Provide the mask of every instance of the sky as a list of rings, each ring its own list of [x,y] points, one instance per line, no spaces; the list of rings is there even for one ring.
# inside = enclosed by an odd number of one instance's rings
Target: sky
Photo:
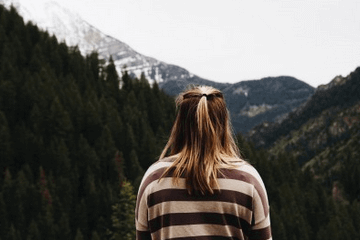
[[[220,1],[206,0],[55,0],[61,5],[77,13],[85,20],[106,34],[126,43],[136,51],[164,62],[180,66],[201,77],[212,81],[233,83],[245,80],[253,80],[265,77],[292,76],[314,87],[328,83],[337,75],[347,76],[360,65],[360,0],[224,0]]]

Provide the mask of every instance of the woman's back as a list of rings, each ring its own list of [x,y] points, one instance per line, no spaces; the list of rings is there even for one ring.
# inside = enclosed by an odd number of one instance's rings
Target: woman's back
[[[154,239],[271,239],[270,224],[268,202],[265,189],[262,181],[256,170],[249,164],[242,162],[234,163],[234,169],[224,168],[219,168],[220,173],[218,180],[220,189],[214,189],[214,194],[208,194],[194,193],[190,195],[187,190],[184,178],[180,178],[178,184],[174,185],[172,180],[171,171],[163,178],[159,182],[159,179],[167,168],[171,166],[173,158],[169,157],[161,160],[152,165],[145,175],[139,191],[136,213],[137,217],[136,223],[138,239],[149,239],[150,233],[153,240]]]

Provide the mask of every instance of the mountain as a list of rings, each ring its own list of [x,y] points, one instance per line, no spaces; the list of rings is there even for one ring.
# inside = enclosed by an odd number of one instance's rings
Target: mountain
[[[307,84],[295,78],[286,76],[264,78],[259,80],[242,81],[234,84],[218,83],[205,80],[195,76],[184,81],[172,81],[162,82],[158,85],[171,95],[176,95],[182,91],[189,84],[201,84],[210,85],[221,90],[224,94],[231,116],[233,127],[236,132],[246,133],[255,126],[265,121],[270,122],[274,122],[279,121],[292,111],[298,107],[308,99],[314,93],[315,89]]]
[[[227,101],[235,132],[240,132],[245,133],[255,126],[265,121],[271,122],[280,120],[288,113],[298,107],[314,93],[315,89],[303,82],[292,77],[283,76],[279,77],[266,78],[259,80],[244,81],[233,84],[227,83],[220,83],[204,79],[191,73],[183,68],[163,62],[153,58],[142,55],[134,50],[128,45],[112,37],[106,35],[85,21],[78,15],[62,7],[57,3],[53,1],[46,1],[42,4],[36,5],[30,1],[8,0],[0,0],[0,4],[3,4],[8,7],[13,4],[24,18],[25,21],[31,21],[37,24],[41,29],[46,30],[57,37],[61,41],[65,41],[68,45],[73,46],[77,45],[80,51],[84,55],[89,54],[93,51],[97,51],[100,58],[107,60],[112,56],[117,72],[121,75],[125,65],[130,76],[139,78],[142,72],[150,82],[157,81],[162,89],[170,95],[174,96],[181,92],[190,84],[210,85],[219,89],[223,92]]]
[[[264,122],[277,122],[286,117],[288,113],[296,109],[309,99],[315,91],[313,87],[295,78],[287,76],[273,77],[264,78],[259,80],[242,81],[234,84],[226,83],[219,83],[203,79],[194,75],[184,79],[173,79],[165,81],[159,83],[159,85],[164,91],[170,95],[175,96],[184,90],[189,84],[198,85],[207,85],[212,86],[222,91],[225,97],[230,114],[233,127],[235,132],[246,133],[256,126]],[[180,69],[176,66],[174,72]]]
[[[279,121],[290,112],[298,107],[310,97],[314,92],[314,88],[303,82],[292,77],[283,76],[279,77],[274,77],[264,78],[260,80],[244,81],[234,84],[230,87],[223,89],[231,115],[234,128],[237,132],[245,133],[249,131],[255,126],[263,122],[274,122]]]
[[[337,76],[328,84],[319,86],[310,98],[298,108],[291,112],[280,122],[267,123],[267,122],[260,124],[255,127],[248,133],[247,138],[254,143],[256,147],[263,147],[268,148],[274,145],[275,142],[282,137],[288,136],[293,130],[299,129],[302,125],[307,123],[310,119],[314,119],[321,115],[326,110],[336,108],[344,109],[343,108],[354,106],[352,105],[359,101],[360,83],[359,79],[360,71],[360,67],[345,77]]]
[[[263,123],[257,126],[248,133],[247,139],[252,141],[257,148],[263,147],[267,148],[268,152],[275,156],[283,155],[296,160],[302,167],[302,171],[308,171],[325,186],[331,192],[334,199],[346,203],[354,201],[360,201],[360,167],[359,162],[360,154],[359,150],[360,140],[360,66],[346,77],[337,76],[328,84],[319,86],[313,96],[304,104],[291,113],[280,122],[274,123]]]
[[[155,80],[158,82],[173,80],[188,79],[194,76],[185,69],[145,56],[135,51],[128,45],[116,39],[101,32],[101,31],[82,19],[79,15],[63,7],[54,1],[34,2],[29,1],[9,0],[0,0],[0,3],[8,7],[12,4],[23,17],[25,21],[31,21],[36,24],[40,29],[45,30],[54,35],[61,41],[65,41],[69,47],[77,45],[80,51],[84,55],[89,54],[93,51],[97,51],[100,58],[107,60],[112,56],[114,62],[117,70],[120,75],[125,64],[130,75],[135,76],[139,78],[143,71],[146,78],[151,81]]]

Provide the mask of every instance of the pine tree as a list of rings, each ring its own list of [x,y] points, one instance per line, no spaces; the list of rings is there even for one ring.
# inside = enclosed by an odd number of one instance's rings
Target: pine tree
[[[53,208],[52,207],[47,201],[43,201],[42,208],[42,209],[38,216],[38,226],[41,232],[40,233],[44,240],[45,239],[53,239],[55,238],[56,230],[56,226],[54,222],[53,212]]]
[[[115,147],[114,141],[113,141],[111,132],[107,126],[105,126],[102,133],[100,138],[97,139],[95,146],[99,159],[101,159],[100,164],[100,168],[103,175],[102,176],[103,179],[108,179],[112,181],[110,182],[115,182],[118,178],[118,174],[117,174],[114,160],[116,152],[118,151]]]
[[[7,120],[5,115],[1,110],[0,112],[0,160],[1,158],[0,165],[0,170],[3,170],[5,167],[10,166],[13,164],[11,140],[10,131]]]
[[[88,221],[87,214],[88,216],[88,211],[86,207],[86,204],[84,199],[81,199],[80,203],[77,204],[75,211],[75,216],[73,216],[73,217],[72,227],[76,227],[78,228],[76,236],[78,237],[78,234],[81,233],[81,238],[82,236],[83,238],[82,233],[87,233],[88,231]]]
[[[153,132],[149,125],[147,123],[145,119],[141,119],[141,126],[140,131],[141,135],[139,143],[140,147],[139,148],[139,156],[138,154],[140,164],[143,169],[147,169],[151,164],[155,162],[155,158],[160,154],[157,150],[156,145],[156,140]]]
[[[100,240],[100,237],[96,231],[93,231],[92,234],[91,240]]]
[[[126,66],[127,65],[123,66],[122,73],[122,79],[121,77],[122,83],[122,89],[127,90],[125,91],[130,91],[132,88],[132,80],[128,73],[127,69],[126,71]]]
[[[10,229],[7,235],[7,238],[5,239],[10,240],[20,240],[23,238],[21,238],[19,230],[16,229],[13,224],[11,224]]]
[[[90,99],[85,103],[84,110],[84,121],[82,127],[81,125],[82,131],[82,133],[89,143],[92,146],[101,135],[102,131],[102,126],[101,117],[99,113],[97,104],[96,100],[90,100]]]
[[[29,183],[25,176],[23,170],[19,170],[17,178],[15,182],[15,193],[13,197],[13,203],[18,207],[15,210],[14,214],[16,217],[15,225],[17,229],[25,229],[26,227],[25,225],[28,220],[29,215],[26,214],[29,212],[25,212],[32,206],[27,202],[28,191],[29,187]]]
[[[63,213],[60,218],[59,223],[58,221],[58,226],[57,239],[62,240],[72,239],[71,238],[71,231],[69,223],[69,217],[67,213]]]
[[[130,155],[128,161],[129,161],[126,166],[127,167],[126,171],[127,175],[132,182],[133,182],[133,185],[137,190],[140,184],[141,180],[141,179],[144,173],[144,172],[140,165],[136,152],[133,149],[130,153]]]
[[[0,192],[0,226],[0,236],[5,236],[8,231],[9,225],[8,220],[7,211],[4,199],[3,198],[3,193]]]
[[[113,60],[111,55],[107,66],[105,71],[106,73],[106,81],[108,85],[109,89],[110,96],[115,97],[116,97],[116,95],[119,91],[119,77],[117,73],[116,68]]]
[[[64,137],[68,136],[72,131],[73,130],[73,126],[70,118],[68,113],[63,107],[58,97],[56,97],[51,105],[47,123],[48,131],[49,135],[61,136]]]
[[[80,229],[78,228],[76,233],[75,240],[83,240],[83,238],[84,240],[83,235]]]
[[[33,219],[32,219],[28,228],[26,240],[37,240],[41,239],[41,237],[40,232],[36,223]]]
[[[10,170],[7,168],[5,171],[4,183],[2,187],[2,192],[5,205],[7,207],[6,210],[9,224],[9,228],[12,221],[13,223],[16,218],[15,219],[14,213],[16,210],[16,204],[15,206],[13,197],[15,194],[15,190],[14,181],[12,178],[12,176]]]
[[[119,195],[119,199],[117,203],[112,206],[113,212],[112,217],[111,215],[113,231],[109,231],[112,240],[131,240],[135,239],[135,228],[134,223],[135,215],[134,211],[135,207],[136,197],[133,192],[134,190],[132,186],[129,181],[124,181]]]
[[[16,98],[17,100],[16,92],[16,87],[12,81],[4,81],[0,82],[0,111],[1,111],[5,114],[6,118],[2,117],[1,121],[5,124],[5,119],[4,121],[5,118],[8,124],[13,124],[17,122],[17,118],[15,114],[16,108]],[[10,72],[9,75],[13,72],[16,71],[10,65],[8,71]],[[3,76],[9,78],[7,79],[11,79],[15,76]]]

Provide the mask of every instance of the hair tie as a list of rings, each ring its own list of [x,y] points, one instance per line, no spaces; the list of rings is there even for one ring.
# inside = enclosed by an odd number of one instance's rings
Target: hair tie
[[[206,94],[202,94],[202,98],[204,95],[208,100],[208,95]]]

